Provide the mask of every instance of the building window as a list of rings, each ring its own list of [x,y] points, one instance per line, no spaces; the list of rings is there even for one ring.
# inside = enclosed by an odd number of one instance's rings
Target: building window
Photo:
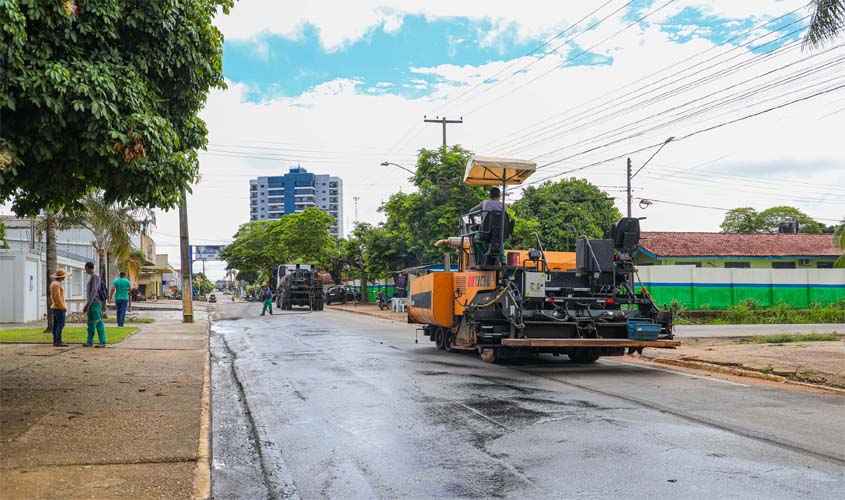
[[[750,268],[750,262],[726,262],[725,264],[725,268],[740,268],[738,269]]]
[[[775,269],[795,269],[797,264],[793,261],[787,261],[785,262],[772,262],[772,268]]]
[[[820,269],[832,269],[833,267],[834,262],[832,261],[819,261],[816,263],[816,267]]]

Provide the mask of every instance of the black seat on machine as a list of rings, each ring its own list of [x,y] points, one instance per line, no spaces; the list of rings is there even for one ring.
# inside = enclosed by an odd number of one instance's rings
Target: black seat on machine
[[[501,264],[504,250],[504,241],[506,241],[513,231],[514,223],[509,218],[506,212],[502,211],[490,211],[484,213],[478,229],[475,233],[474,238],[475,247],[477,257],[476,262],[483,266],[495,266]],[[502,238],[502,228],[504,225],[504,238]]]

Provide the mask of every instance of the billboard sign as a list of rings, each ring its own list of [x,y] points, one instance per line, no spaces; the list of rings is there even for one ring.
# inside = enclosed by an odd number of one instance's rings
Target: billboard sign
[[[196,261],[201,260],[205,261],[210,260],[221,260],[220,255],[225,246],[219,245],[196,245],[192,246],[192,254],[193,252],[192,260]]]

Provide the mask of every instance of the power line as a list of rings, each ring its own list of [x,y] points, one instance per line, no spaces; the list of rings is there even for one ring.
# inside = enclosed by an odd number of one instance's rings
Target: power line
[[[674,138],[673,142],[679,142],[700,134],[706,133],[720,128],[752,118],[827,94],[845,88],[845,84],[819,91],[807,96],[802,97],[740,117],[694,131],[682,136]],[[559,176],[593,167],[602,164],[625,157],[629,155],[647,150],[662,145],[664,141],[626,152],[617,156],[565,171],[552,174],[542,179],[525,184],[529,185],[540,183]],[[538,167],[538,170],[564,161],[569,158],[562,158],[547,163]],[[590,149],[589,151],[597,150],[607,146],[607,144]]]
[[[630,102],[630,99],[637,99],[689,78],[684,76],[666,84],[625,100],[626,107],[619,109],[613,109],[619,105],[609,106],[601,106],[588,112],[582,113],[548,126],[545,131],[539,132],[537,136],[546,136],[556,132],[560,134],[579,129],[612,117],[617,117],[681,94],[700,86],[728,76],[741,70],[764,62],[778,54],[798,46],[800,42],[793,42],[768,53],[757,56],[715,73],[704,76],[694,81],[639,102]],[[521,139],[511,143],[510,150],[520,150],[549,140],[547,139],[538,139],[525,145],[525,141],[533,139],[531,135],[526,135]],[[734,58],[727,60],[696,71],[696,76],[700,74]],[[585,123],[581,122],[585,118],[590,119]],[[519,144],[524,144],[518,148],[514,147]],[[561,127],[568,127],[561,131]],[[755,50],[760,47],[756,47],[750,50]]]
[[[686,203],[667,200],[663,200],[652,198],[636,198],[636,199],[679,206],[683,206],[695,208],[717,210],[721,211],[726,212],[733,210],[728,208],[703,205]],[[841,222],[837,219],[823,218],[808,216],[812,219],[818,221],[826,221]]]
[[[561,68],[566,64],[573,61],[602,44],[614,38],[625,31],[638,24],[647,18],[661,10],[677,0],[669,0],[659,7],[649,12],[630,24],[619,30],[610,36],[603,39],[597,43],[582,51],[572,57],[568,57],[562,63],[551,68],[547,71],[543,73],[514,89],[499,97],[494,100],[481,104],[465,114],[470,115],[476,111],[492,103],[516,92],[536,81]]]
[[[518,61],[524,57],[529,57],[548,44],[595,14],[614,0],[609,0],[600,6],[584,16],[576,22],[554,36],[546,40],[539,46],[521,57],[514,59],[511,63],[494,74],[486,78],[471,88],[465,91],[448,103],[453,106],[465,96],[483,85],[503,72],[514,66]],[[514,76],[525,71],[532,66],[558,50],[565,45],[571,43],[583,34],[591,30],[599,25],[607,19],[633,3],[634,0],[631,0],[573,37],[565,41],[561,44],[546,52],[540,57],[531,61],[530,63],[520,68],[504,78],[500,80],[495,81],[493,85],[485,90],[482,94],[488,91],[501,83]]]
[[[661,127],[691,118],[725,105],[733,103],[783,84],[790,83],[810,76],[842,61],[845,57],[840,57],[817,64],[813,69],[801,69],[777,81],[763,83],[749,90],[742,90],[730,95],[712,100],[703,104],[697,109],[693,109],[676,114],[672,120],[663,123]],[[635,120],[595,136],[572,143],[533,157],[535,159],[554,154],[575,146],[592,143],[606,136],[615,136],[614,132],[621,132],[639,128],[645,126],[646,121],[686,107],[690,105],[734,88],[759,79],[759,75],[746,80],[721,89],[717,91],[661,111],[640,119]],[[760,75],[765,76],[797,64],[803,63],[812,58],[844,46],[840,45],[814,55],[806,59],[790,63]]]
[[[682,61],[676,61],[655,72],[646,75],[628,84],[578,105],[569,108],[531,126],[519,130],[516,134],[534,127],[540,126],[544,123],[584,107],[593,102],[599,101],[603,103],[599,108],[606,108],[621,100],[628,100],[629,96],[683,73],[691,69],[700,70],[700,66],[746,46],[756,41],[774,34],[774,30],[732,48],[726,52],[717,54],[699,63],[692,62],[697,58],[734,41],[739,39],[748,34],[772,24],[805,8],[801,7],[767,22],[753,27],[699,53]],[[650,78],[670,70],[672,74],[638,88],[608,101],[605,98]],[[549,126],[544,126],[538,130],[519,137],[526,137],[538,133]],[[779,31],[810,16],[805,17],[778,28]],[[505,137],[510,138],[504,141],[506,145],[514,142],[513,133]],[[681,62],[690,62],[685,68],[679,70],[677,66]],[[502,144],[502,140],[498,139],[487,144]],[[751,51],[758,50],[767,44],[750,49]],[[591,108],[587,112],[592,113],[596,108]],[[774,41],[779,41],[782,37]]]

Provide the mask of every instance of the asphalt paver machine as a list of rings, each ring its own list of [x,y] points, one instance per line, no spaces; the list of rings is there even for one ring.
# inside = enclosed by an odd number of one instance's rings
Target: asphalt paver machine
[[[458,235],[439,240],[436,245],[444,248],[444,271],[427,274],[410,281],[409,322],[422,324],[424,334],[442,350],[477,350],[485,361],[494,362],[505,358],[533,353],[566,354],[572,361],[590,363],[602,356],[616,356],[649,348],[673,348],[680,344],[673,339],[672,312],[660,310],[642,285],[636,289],[633,256],[639,240],[640,226],[637,218],[623,218],[613,226],[611,239],[579,238],[575,253],[544,251],[538,237],[535,249],[510,251],[503,247],[514,227],[505,210],[469,213],[461,217]],[[501,185],[504,203],[506,187],[523,183],[536,169],[536,164],[528,161],[474,156],[467,165],[464,182],[470,185]],[[453,272],[449,263],[453,250],[457,250],[458,272]]]

